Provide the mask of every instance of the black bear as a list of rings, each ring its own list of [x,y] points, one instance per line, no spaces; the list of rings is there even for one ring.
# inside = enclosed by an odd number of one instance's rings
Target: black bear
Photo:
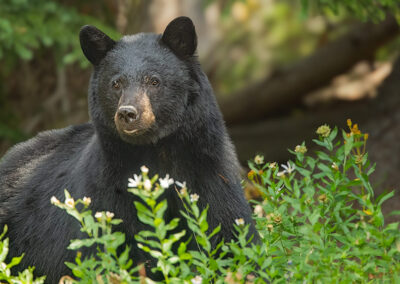
[[[12,148],[3,158],[0,165],[0,227],[8,224],[11,243],[10,255],[15,256],[26,252],[20,267],[35,266],[37,275],[47,275],[47,282],[54,283],[69,271],[64,262],[73,260],[76,252],[66,249],[70,240],[81,236],[79,224],[64,212],[49,203],[52,195],[63,201],[63,190],[68,189],[74,198],[92,197],[92,212],[109,210],[125,221],[118,229],[125,233],[132,249],[132,257],[137,264],[150,258],[136,247],[133,236],[144,227],[138,220],[133,205],[134,196],[127,192],[127,180],[134,173],[139,173],[141,165],[146,165],[153,174],[169,175],[180,181],[186,181],[188,189],[200,196],[198,204],[202,208],[209,204],[209,223],[211,229],[221,224],[222,228],[214,244],[223,238],[228,240],[233,238],[233,225],[235,218],[243,218],[246,223],[251,223],[251,209],[243,194],[240,182],[238,161],[208,79],[201,69],[195,54],[197,41],[194,25],[188,17],[179,17],[169,23],[163,34],[135,34],[115,41],[93,26],[84,26],[80,32],[80,41],[83,52],[94,68],[89,87],[89,109],[91,121],[85,124],[40,133],[35,137]],[[179,215],[181,204],[175,191],[171,189],[166,196],[169,206],[165,218],[170,219]],[[251,224],[251,234],[255,234],[255,227]]]

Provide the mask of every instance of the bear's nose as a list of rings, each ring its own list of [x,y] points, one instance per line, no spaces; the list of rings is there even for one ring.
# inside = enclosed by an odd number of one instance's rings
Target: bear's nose
[[[124,124],[129,124],[133,122],[137,119],[137,111],[135,107],[131,106],[120,106],[117,112],[117,116],[120,121],[126,123]]]

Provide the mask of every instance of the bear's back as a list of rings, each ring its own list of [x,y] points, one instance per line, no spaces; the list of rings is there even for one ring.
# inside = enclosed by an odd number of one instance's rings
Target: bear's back
[[[77,150],[83,147],[94,133],[92,125],[88,123],[80,125],[72,126],[62,129],[45,131],[40,133],[34,137],[24,142],[19,143],[9,150],[0,161],[0,225],[4,216],[7,215],[7,202],[29,188],[29,182],[36,173],[39,168],[46,163],[46,161],[54,155],[69,157],[70,159],[73,149]],[[69,154],[65,151],[69,148]]]

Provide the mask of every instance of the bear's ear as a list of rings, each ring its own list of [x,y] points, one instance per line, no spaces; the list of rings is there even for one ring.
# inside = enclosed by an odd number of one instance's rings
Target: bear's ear
[[[115,41],[113,40],[104,33],[95,27],[90,25],[86,25],[81,28],[79,36],[81,47],[83,52],[89,61],[94,65],[98,65],[102,59],[106,56],[107,52],[111,50],[115,46]]]
[[[190,18],[186,17],[178,17],[169,23],[164,32],[162,36],[162,40],[176,55],[184,57],[193,55],[197,47],[197,38],[195,28],[193,23]]]

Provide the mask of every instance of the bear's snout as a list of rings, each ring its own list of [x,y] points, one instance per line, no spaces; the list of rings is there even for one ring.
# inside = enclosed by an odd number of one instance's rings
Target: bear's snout
[[[124,105],[119,107],[116,113],[114,118],[116,126],[119,131],[129,135],[132,134],[136,133],[139,129],[138,128],[139,124],[138,126],[139,115],[137,110],[134,106],[128,105]]]
[[[117,117],[121,124],[122,123],[127,125],[131,124],[137,119],[138,115],[136,108],[132,106],[120,106],[117,112]]]
[[[129,97],[122,96],[120,101],[120,105],[117,110],[114,117],[114,121],[117,129],[122,138],[127,135],[130,136],[136,136],[142,134],[148,130],[155,122],[155,117],[151,105],[149,98],[146,94],[142,94],[136,96],[130,97],[130,100],[127,100]]]

